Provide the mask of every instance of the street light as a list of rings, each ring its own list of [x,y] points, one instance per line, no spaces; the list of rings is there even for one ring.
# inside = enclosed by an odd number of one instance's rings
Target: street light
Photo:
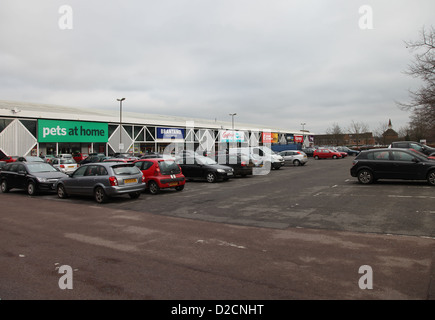
[[[232,131],[234,131],[234,116],[238,114],[236,113],[232,113],[234,114],[229,114],[232,118]]]
[[[304,131],[304,126],[307,124],[305,123],[301,123],[302,127],[302,131]]]
[[[126,98],[120,98],[122,99],[118,99],[116,100],[120,102],[120,123],[119,127],[120,133],[119,151],[121,152],[122,148],[123,150],[122,139],[122,133],[121,128],[122,130],[122,101],[126,100],[124,99]]]

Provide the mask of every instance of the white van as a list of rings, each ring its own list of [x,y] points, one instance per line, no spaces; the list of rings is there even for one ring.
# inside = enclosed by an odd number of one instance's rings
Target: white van
[[[267,167],[270,162],[270,168],[277,170],[281,168],[285,163],[284,159],[281,155],[277,154],[272,150],[268,147],[264,146],[257,146],[253,147],[230,148],[229,151],[230,154],[241,154],[248,155],[253,161],[257,166],[262,165]]]

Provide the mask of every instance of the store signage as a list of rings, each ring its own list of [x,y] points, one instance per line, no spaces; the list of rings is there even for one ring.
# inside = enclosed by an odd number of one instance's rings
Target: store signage
[[[179,140],[183,140],[185,135],[185,129],[177,128],[162,127],[158,127],[156,128],[157,132],[157,139],[169,139],[174,140],[172,139]]]
[[[286,134],[286,139],[287,143],[294,143],[294,134]]]
[[[263,132],[262,135],[262,141],[263,145],[265,143],[272,143],[272,133],[270,132]]]
[[[243,131],[222,130],[221,130],[220,133],[220,142],[244,142],[244,139],[245,135]]]
[[[279,136],[278,133],[272,133],[272,143],[277,143],[279,142],[279,138],[278,140]]]
[[[104,143],[108,142],[108,123],[74,121],[50,120],[38,119],[38,142],[49,142],[53,143],[58,142],[63,142],[86,143],[86,142],[93,143]]]
[[[303,136],[301,135],[295,135],[294,137],[295,143],[303,143]]]

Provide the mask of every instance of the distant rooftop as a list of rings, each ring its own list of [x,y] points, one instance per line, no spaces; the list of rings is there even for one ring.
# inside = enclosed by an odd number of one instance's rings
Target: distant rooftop
[[[112,110],[103,110],[75,107],[46,104],[23,102],[0,100],[0,116],[27,118],[58,119],[63,120],[86,121],[94,121],[114,123],[119,123],[119,112]],[[155,114],[135,113],[122,111],[122,122],[128,124],[186,127],[186,122],[194,122],[195,128],[226,129],[231,129],[232,125],[232,121],[216,121],[204,119],[173,116]],[[301,134],[308,132],[302,132],[298,130],[291,130],[256,124],[250,124],[235,122],[235,130],[269,130],[272,132]]]

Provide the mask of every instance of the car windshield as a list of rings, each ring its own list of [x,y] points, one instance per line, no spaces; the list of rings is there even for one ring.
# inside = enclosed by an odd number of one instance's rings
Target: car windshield
[[[113,166],[113,170],[116,175],[134,175],[142,172],[135,166],[127,165],[116,165],[118,166]]]
[[[195,157],[196,160],[199,164],[208,165],[206,164],[210,165],[217,164],[217,162],[210,158],[206,157],[197,157],[199,156]]]
[[[76,163],[75,160],[71,159],[72,158],[68,158],[66,159],[61,159],[60,162],[62,164],[74,164]]]
[[[49,172],[56,172],[57,170],[53,167],[50,165],[46,163],[31,163],[27,165],[27,167],[30,173],[34,173]]]
[[[163,161],[159,161],[159,167],[161,171],[162,174],[167,175],[172,174],[176,174],[180,173],[180,169],[176,162],[175,161],[167,160]]]

